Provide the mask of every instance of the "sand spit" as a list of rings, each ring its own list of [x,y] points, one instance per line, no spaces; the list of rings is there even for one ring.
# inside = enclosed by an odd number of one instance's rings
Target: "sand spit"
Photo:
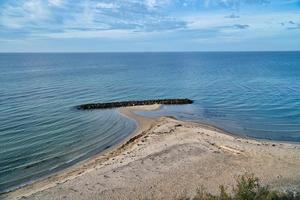
[[[248,139],[226,134],[222,131],[213,127],[190,122],[185,122],[167,117],[152,119],[136,116],[132,111],[136,109],[157,109],[159,105],[119,109],[121,113],[138,121],[140,128],[124,143],[109,151],[51,177],[7,194],[4,198],[13,199],[84,199],[173,199],[184,194],[193,195],[201,185],[210,192],[215,193],[220,184],[230,187],[235,184],[235,178],[245,173],[253,173],[261,179],[262,183],[268,184],[277,189],[283,189],[298,190],[300,186],[300,145],[287,143]]]

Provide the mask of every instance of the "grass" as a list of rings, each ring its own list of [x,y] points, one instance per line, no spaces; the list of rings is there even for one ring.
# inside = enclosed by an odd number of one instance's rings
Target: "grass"
[[[178,199],[183,200],[300,200],[300,192],[284,192],[272,190],[267,186],[262,186],[260,183],[258,178],[254,177],[254,175],[245,175],[240,177],[239,177],[237,181],[237,185],[232,189],[232,193],[227,191],[224,186],[220,186],[220,191],[218,195],[213,195],[206,192],[202,189],[198,190],[196,195],[192,198],[183,197]]]

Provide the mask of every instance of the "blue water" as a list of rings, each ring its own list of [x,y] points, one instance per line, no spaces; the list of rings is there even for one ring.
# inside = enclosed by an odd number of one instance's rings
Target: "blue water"
[[[300,52],[268,52],[260,53],[256,52],[242,53],[105,53],[75,54],[0,54],[0,191],[4,191],[58,171],[100,152],[121,141],[137,127],[135,122],[119,115],[116,110],[78,111],[72,107],[82,103],[165,98],[189,98],[195,100],[195,104],[179,106],[164,106],[161,110],[153,112],[140,112],[140,114],[151,116],[166,115],[174,115],[179,118],[209,123],[236,134],[265,139],[295,141],[300,142]]]

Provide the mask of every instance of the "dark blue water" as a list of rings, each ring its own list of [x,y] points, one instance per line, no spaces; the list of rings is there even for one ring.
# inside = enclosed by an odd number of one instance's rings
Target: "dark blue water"
[[[136,126],[135,122],[119,115],[116,110],[78,111],[72,107],[81,103],[164,98],[189,98],[195,100],[195,104],[180,106],[164,106],[162,110],[153,112],[141,113],[152,116],[163,115],[174,115],[180,118],[210,123],[233,133],[257,138],[293,141],[300,142],[300,52],[292,52],[236,53],[145,53],[61,54],[0,54],[0,192],[65,168],[79,161],[87,158],[121,141],[133,131]]]

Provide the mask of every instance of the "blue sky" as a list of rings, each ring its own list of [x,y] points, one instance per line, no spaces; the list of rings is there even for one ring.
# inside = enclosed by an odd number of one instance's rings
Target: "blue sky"
[[[269,50],[300,50],[300,0],[75,0],[0,0],[0,52],[78,52],[111,51],[246,51]]]

